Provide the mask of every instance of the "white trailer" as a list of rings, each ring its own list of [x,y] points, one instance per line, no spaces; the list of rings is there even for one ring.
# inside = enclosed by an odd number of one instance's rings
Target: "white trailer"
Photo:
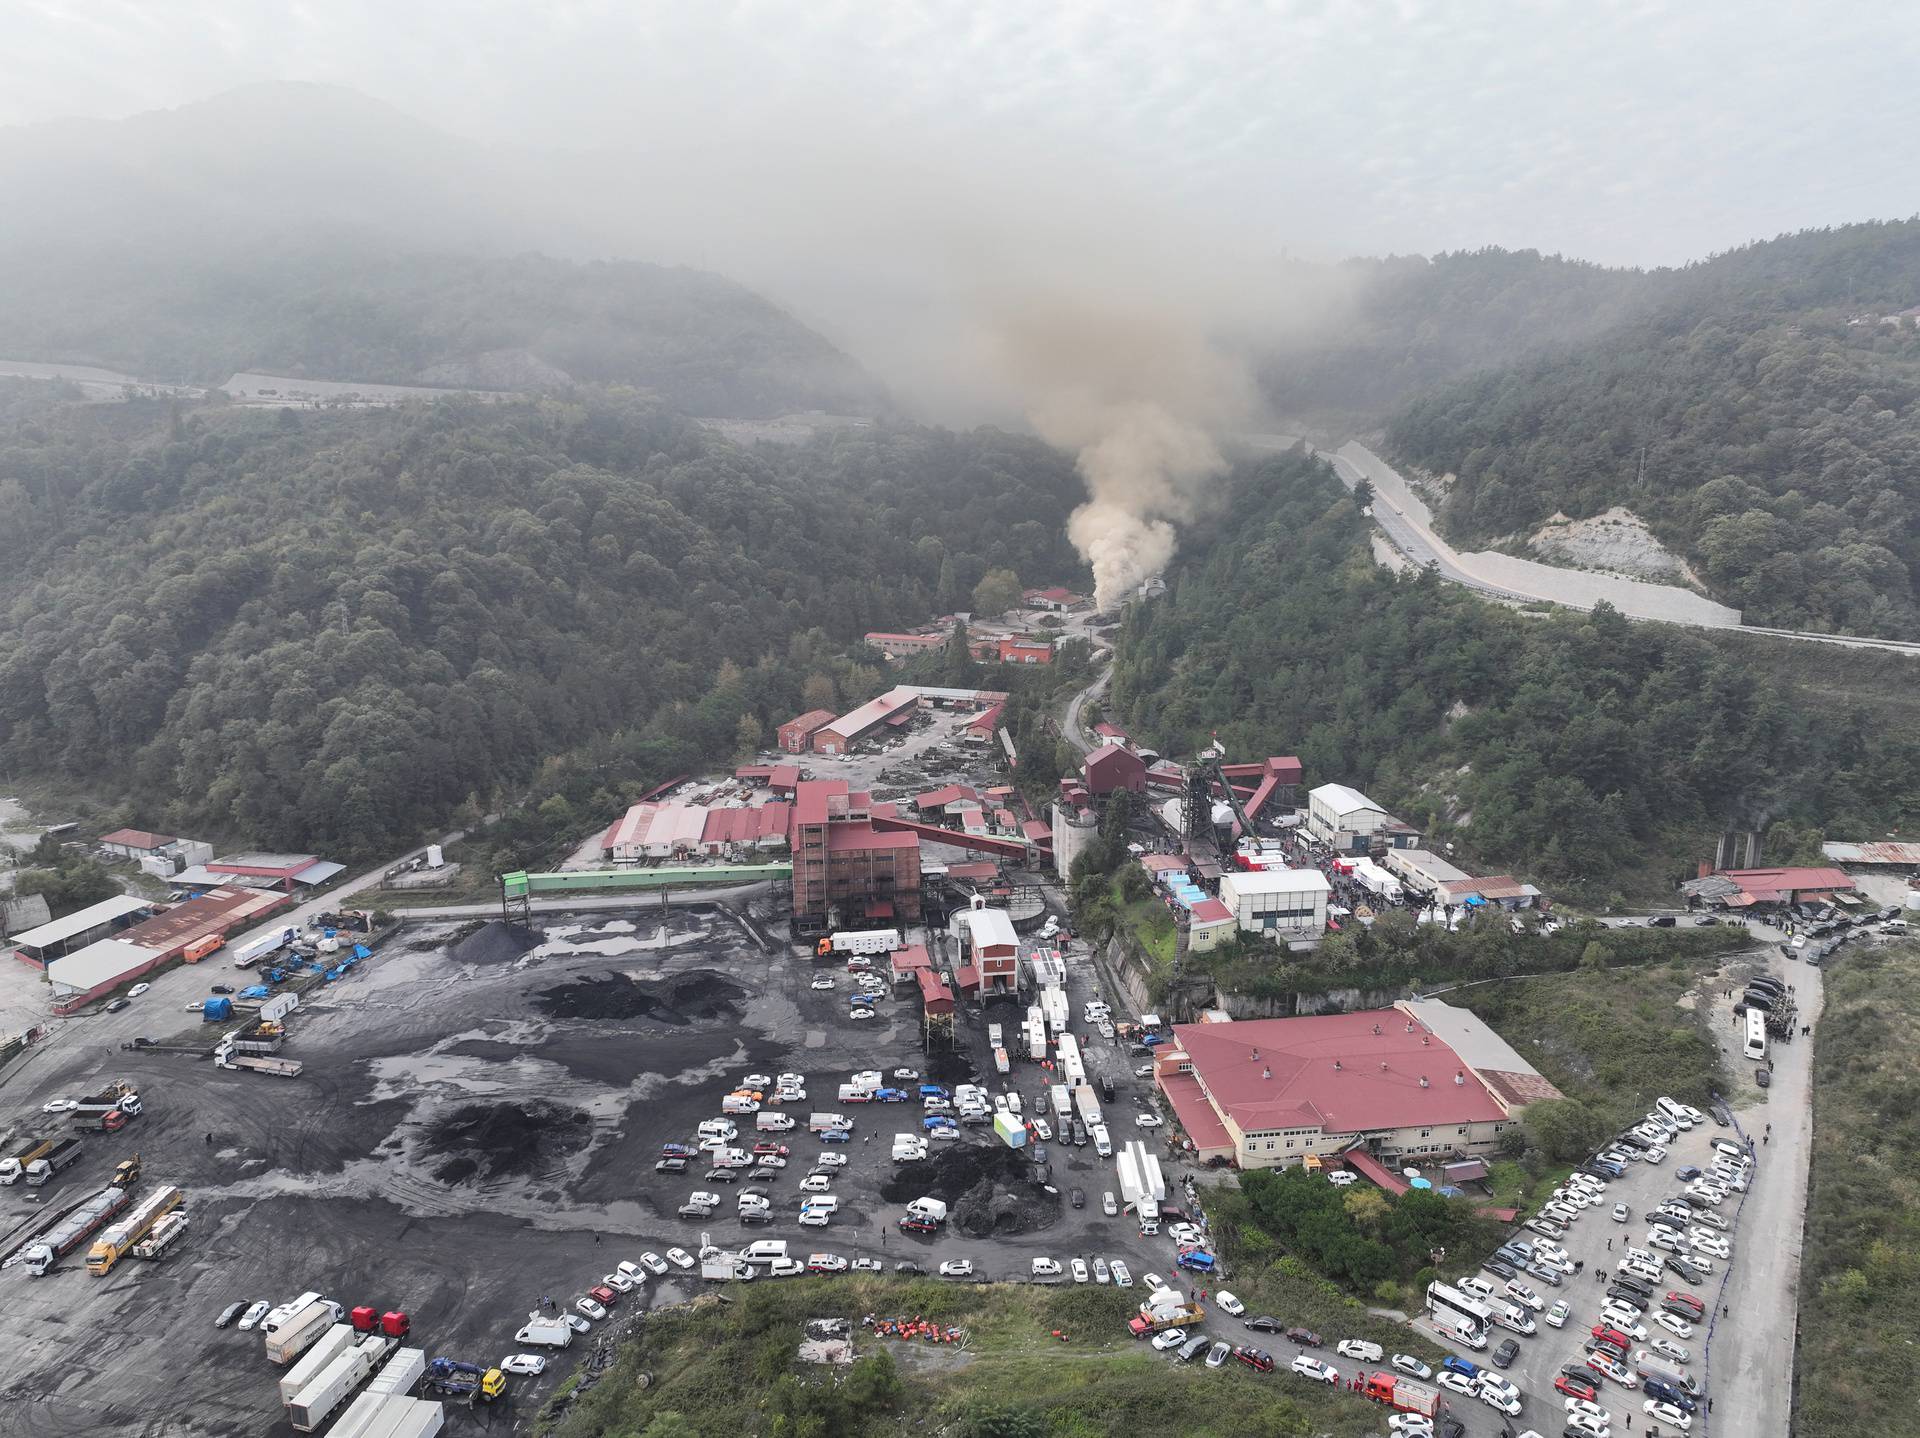
[[[313,1432],[323,1425],[370,1376],[396,1344],[396,1340],[381,1334],[369,1334],[335,1358],[331,1364],[287,1405],[289,1421],[296,1432]]]
[[[441,1402],[411,1398],[388,1398],[373,1423],[361,1434],[359,1438],[432,1438],[441,1432],[444,1425],[444,1406]]]
[[[358,1336],[355,1329],[348,1323],[336,1323],[326,1328],[308,1350],[279,1381],[280,1400],[283,1406],[289,1404],[355,1342]]]
[[[1167,1199],[1164,1179],[1157,1160],[1141,1141],[1130,1141],[1122,1147],[1116,1158],[1116,1171],[1123,1204],[1143,1220],[1157,1219],[1160,1205]]]
[[[1069,1087],[1077,1086],[1086,1082],[1085,1068],[1077,1039],[1070,1033],[1062,1033],[1058,1045],[1057,1060],[1062,1076]]]
[[[1096,1092],[1091,1085],[1082,1082],[1073,1089],[1076,1110],[1089,1129],[1101,1124],[1103,1120],[1103,1116]]]
[[[834,953],[863,954],[878,954],[891,953],[901,947],[900,935],[896,929],[836,932],[830,936]]]
[[[236,1053],[227,1048],[216,1053],[216,1064],[223,1069],[242,1069],[288,1078],[297,1077],[303,1070],[303,1061],[256,1054]]]
[[[1064,1034],[1070,1021],[1070,1006],[1066,993],[1062,989],[1050,986],[1042,990],[1040,1005],[1050,1031],[1056,1036]]]
[[[426,1372],[426,1357],[424,1349],[408,1347],[397,1350],[394,1355],[368,1383],[368,1392],[372,1394],[408,1395]]]
[[[315,1298],[307,1301],[264,1339],[266,1358],[277,1364],[288,1364],[328,1331],[329,1326],[339,1322],[343,1312],[338,1305],[324,1299]]]
[[[169,1251],[184,1239],[189,1223],[189,1215],[177,1210],[161,1219],[146,1238],[135,1244],[132,1252],[135,1257],[150,1261],[164,1258]]]
[[[999,1023],[988,1023],[987,1028],[987,1039],[989,1048],[994,1049],[1004,1048],[1003,1025]]]
[[[1038,1013],[1037,1008],[1024,1025],[1027,1051],[1030,1059],[1036,1062],[1044,1061],[1047,1054],[1047,1042],[1044,1020],[1037,1017]]]
[[[1059,1121],[1059,1126],[1064,1127],[1071,1116],[1071,1091],[1065,1083],[1053,1083],[1048,1090],[1050,1106]]]

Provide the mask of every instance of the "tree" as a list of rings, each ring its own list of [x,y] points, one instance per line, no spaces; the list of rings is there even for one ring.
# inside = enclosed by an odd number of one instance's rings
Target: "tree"
[[[1358,1227],[1371,1231],[1378,1231],[1387,1219],[1391,1207],[1384,1195],[1375,1188],[1354,1188],[1343,1196],[1342,1204],[1348,1218]]]
[[[640,1438],[698,1438],[697,1429],[678,1411],[668,1410],[656,1415],[640,1433]]]
[[[751,712],[741,713],[736,727],[735,740],[735,753],[743,759],[752,759],[759,749],[765,734],[764,726]]]
[[[973,590],[973,613],[983,617],[998,617],[1019,605],[1023,591],[1017,574],[1011,569],[998,568],[988,570]]]
[[[1604,1136],[1606,1126],[1603,1117],[1576,1099],[1539,1100],[1523,1109],[1523,1123],[1531,1144],[1553,1162],[1571,1162],[1579,1160],[1592,1150]]]
[[[839,700],[832,676],[816,672],[809,675],[803,683],[802,694],[802,708],[809,712],[818,710],[837,711]]]

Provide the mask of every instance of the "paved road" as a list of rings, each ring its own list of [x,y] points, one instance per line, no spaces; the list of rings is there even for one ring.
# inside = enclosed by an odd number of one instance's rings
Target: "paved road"
[[[1112,669],[1110,663],[1087,687],[1073,696],[1063,712],[1062,732],[1068,743],[1083,755],[1094,747],[1081,722],[1081,715],[1087,701],[1103,693],[1111,677]]]

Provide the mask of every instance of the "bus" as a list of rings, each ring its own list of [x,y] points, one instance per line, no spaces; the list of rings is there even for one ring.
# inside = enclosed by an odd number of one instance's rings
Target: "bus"
[[[1463,1329],[1483,1338],[1491,1319],[1491,1311],[1487,1305],[1448,1285],[1438,1282],[1429,1283],[1426,1296],[1429,1311],[1438,1323],[1450,1329]]]
[[[1755,1060],[1764,1060],[1767,1052],[1766,1014],[1757,1008],[1749,1007],[1746,1012],[1746,1028],[1745,1057]]]

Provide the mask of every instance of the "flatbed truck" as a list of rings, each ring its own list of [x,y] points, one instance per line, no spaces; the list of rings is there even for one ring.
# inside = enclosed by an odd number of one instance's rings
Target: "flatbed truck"
[[[43,1276],[128,1207],[132,1196],[125,1187],[110,1186],[91,1196],[70,1212],[37,1241],[23,1250],[22,1263],[29,1275]]]
[[[143,1198],[124,1216],[107,1228],[89,1251],[87,1262],[88,1271],[95,1276],[104,1276],[145,1237],[159,1220],[180,1206],[186,1196],[177,1186],[165,1185],[154,1190]]]
[[[299,1076],[303,1069],[303,1061],[249,1053],[227,1053],[218,1059],[218,1067],[231,1070],[240,1069],[264,1073],[270,1075],[290,1078]]]
[[[132,1251],[135,1257],[150,1261],[156,1261],[163,1258],[184,1239],[189,1223],[189,1217],[185,1212],[175,1211],[160,1219],[146,1238],[135,1244]]]

